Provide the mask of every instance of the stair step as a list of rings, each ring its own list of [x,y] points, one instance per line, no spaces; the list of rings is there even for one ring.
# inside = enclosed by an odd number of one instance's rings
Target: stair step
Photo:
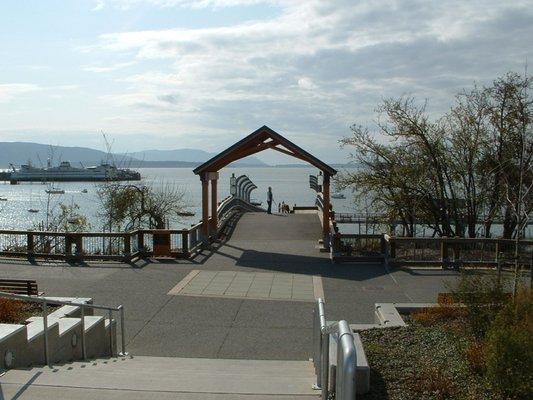
[[[28,342],[32,341],[43,335],[44,331],[44,325],[42,317],[32,317],[30,323],[26,325],[27,329],[27,338]],[[47,329],[49,332],[56,328],[58,324],[57,320],[47,320]]]
[[[85,322],[85,331],[87,332],[95,327],[100,322],[105,318],[102,316],[85,316],[84,320]]]
[[[229,394],[275,396],[307,396],[298,398],[317,398],[317,392],[311,389],[315,379],[311,362],[305,361],[239,360],[174,358],[168,357],[140,357],[102,360],[87,363],[76,362],[52,369],[36,368],[29,370],[10,370],[2,379],[2,383],[23,385],[33,378],[32,384],[67,388],[74,387],[79,389],[126,391],[130,393],[137,391],[146,391],[177,393]]]
[[[81,325],[81,319],[77,318],[69,318],[65,317],[57,320],[59,325],[59,335],[61,336],[68,333],[70,331],[80,325]]]
[[[72,318],[64,317],[60,318],[48,316],[48,324],[49,330],[54,324],[59,324],[59,331],[60,335],[76,326],[81,323],[81,318]],[[105,317],[101,316],[84,316],[85,324],[85,331],[87,332],[99,323]],[[37,329],[43,329],[42,317],[30,317],[25,321],[31,322],[27,327],[32,327],[31,331],[33,335]],[[108,321],[106,318],[105,327],[109,326],[108,325]],[[29,335],[28,333],[28,340],[32,340]],[[32,323],[37,323],[36,326]]]

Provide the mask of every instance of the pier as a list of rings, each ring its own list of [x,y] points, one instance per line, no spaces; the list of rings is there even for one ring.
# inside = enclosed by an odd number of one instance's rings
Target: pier
[[[19,231],[0,231],[0,244],[6,257],[0,260],[0,278],[37,280],[40,290],[55,296],[90,297],[102,304],[121,303],[125,311],[125,343],[132,358],[122,359],[120,366],[95,361],[93,371],[80,369],[70,374],[66,371],[34,377],[26,371],[9,371],[3,381],[6,392],[36,394],[42,384],[48,397],[86,398],[89,394],[134,393],[140,398],[151,398],[163,390],[166,396],[186,399],[201,398],[231,399],[241,395],[251,399],[317,399],[320,394],[312,389],[316,378],[310,358],[315,357],[313,312],[319,299],[326,301],[328,320],[348,322],[371,326],[375,322],[374,307],[376,303],[435,303],[437,296],[458,274],[454,267],[474,254],[466,248],[491,250],[497,265],[506,244],[497,240],[465,239],[427,240],[392,238],[385,235],[340,235],[332,231],[336,216],[330,212],[328,191],[325,187],[317,196],[316,205],[296,206],[288,213],[267,214],[265,210],[250,203],[250,194],[255,186],[246,176],[232,177],[232,195],[218,202],[216,169],[222,165],[208,163],[197,169],[203,189],[202,221],[190,228],[182,230],[142,230],[118,233],[62,233]],[[440,268],[398,268],[400,259],[415,261],[428,247],[438,252],[426,252]],[[269,131],[260,143],[252,140],[248,151],[239,150],[241,155],[277,146],[282,141]],[[524,262],[530,260],[533,243],[524,241]],[[142,369],[156,377],[157,386],[143,376],[133,379]],[[186,372],[192,364],[196,374]],[[269,375],[266,384],[261,373]],[[285,141],[286,148],[297,149]]]

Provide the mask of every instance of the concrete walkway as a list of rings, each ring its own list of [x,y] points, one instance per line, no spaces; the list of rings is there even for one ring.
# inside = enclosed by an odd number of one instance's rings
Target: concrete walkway
[[[227,271],[245,273],[288,274],[320,277],[326,300],[326,312],[329,319],[346,319],[351,323],[373,322],[373,304],[377,302],[433,302],[437,292],[444,290],[443,282],[454,277],[454,273],[443,271],[387,271],[382,265],[335,265],[330,262],[328,255],[317,251],[317,239],[322,233],[317,215],[311,214],[269,215],[262,213],[246,213],[239,222],[229,241],[199,255],[192,261],[140,262],[135,265],[103,263],[86,266],[72,266],[62,263],[40,263],[34,266],[24,261],[0,261],[0,277],[37,280],[40,289],[53,296],[71,296],[92,297],[96,303],[107,305],[124,304],[126,312],[126,331],[128,351],[135,356],[203,357],[213,359],[308,360],[311,355],[312,343],[311,327],[313,303],[309,301],[259,299],[246,296],[190,296],[167,294],[193,271]]]

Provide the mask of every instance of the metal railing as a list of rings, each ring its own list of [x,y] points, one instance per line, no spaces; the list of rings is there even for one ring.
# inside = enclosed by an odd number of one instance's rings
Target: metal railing
[[[313,361],[317,378],[317,382],[314,388],[321,390],[321,400],[327,400],[329,396],[329,383],[330,363],[329,357],[330,339],[331,335],[337,335],[337,362],[334,379],[335,385],[335,398],[338,400],[351,400],[355,399],[356,391],[356,352],[353,334],[347,321],[343,320],[336,322],[328,323],[325,316],[325,305],[324,300],[320,298],[316,302],[314,311],[313,344],[314,350]]]
[[[109,320],[109,340],[110,356],[114,355],[113,319],[113,312],[117,312],[120,318],[121,336],[121,352],[117,355],[124,356],[129,355],[126,351],[125,334],[124,306],[120,305],[115,307],[102,306],[86,303],[80,303],[69,301],[65,301],[50,299],[44,297],[40,297],[12,294],[13,293],[0,292],[0,298],[5,298],[19,301],[40,303],[42,307],[43,329],[43,348],[45,364],[51,366],[48,342],[48,316],[47,311],[48,305],[67,305],[80,307],[81,333],[81,340],[82,358],[84,361],[87,357],[86,346],[85,320],[85,309],[102,310],[107,311]]]

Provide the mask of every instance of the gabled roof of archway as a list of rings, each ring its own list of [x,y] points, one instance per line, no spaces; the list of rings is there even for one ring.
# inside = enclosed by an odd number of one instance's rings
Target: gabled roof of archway
[[[330,166],[304,150],[267,126],[263,126],[252,133],[220,153],[193,170],[194,174],[201,174],[207,172],[215,172],[235,161],[268,149],[272,149],[296,158],[305,161],[326,173],[330,175],[334,175],[338,172]]]

